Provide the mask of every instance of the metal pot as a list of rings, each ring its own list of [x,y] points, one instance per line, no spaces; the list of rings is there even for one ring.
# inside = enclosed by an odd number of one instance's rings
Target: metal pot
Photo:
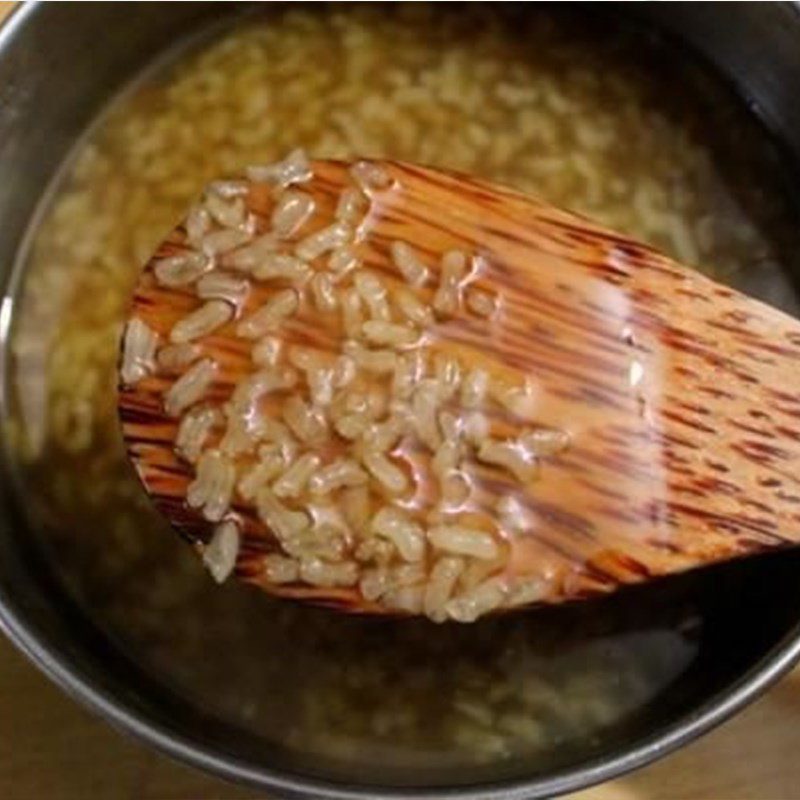
[[[173,756],[226,777],[261,786],[277,796],[342,798],[461,797],[478,800],[547,797],[611,778],[661,756],[715,726],[750,701],[787,670],[800,655],[800,557],[796,554],[768,557],[674,580],[661,590],[660,604],[689,599],[701,610],[705,631],[699,658],[661,700],[590,746],[569,748],[552,764],[514,764],[457,775],[432,771],[376,777],[376,767],[359,762],[357,753],[346,763],[326,765],[297,752],[271,747],[206,712],[201,704],[188,702],[108,639],[88,608],[76,604],[42,553],[20,507],[12,461],[5,452],[0,487],[0,627],[51,679],[112,722]],[[6,352],[18,275],[12,268],[45,193],[70,149],[111,95],[186,32],[201,30],[233,12],[231,3],[126,4],[124,20],[117,5],[100,3],[80,8],[49,4],[20,6],[0,32],[0,276],[3,298],[0,308],[0,357],[4,378],[8,367]],[[783,148],[788,178],[800,162],[800,106],[795,97],[800,81],[800,14],[794,4],[666,4],[642,5],[630,12],[665,30],[704,57],[733,83]],[[623,604],[650,602],[647,589],[607,601],[596,614],[615,613]],[[6,384],[0,395],[0,412],[10,413]],[[555,611],[555,625],[571,619],[569,611]],[[606,13],[623,13],[620,7],[606,6]]]

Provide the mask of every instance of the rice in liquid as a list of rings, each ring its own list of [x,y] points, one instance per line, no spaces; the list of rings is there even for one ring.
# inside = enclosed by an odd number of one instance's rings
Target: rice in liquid
[[[177,693],[266,739],[341,759],[372,753],[379,765],[476,762],[521,757],[546,761],[565,740],[596,739],[601,731],[640,708],[676,679],[692,660],[699,628],[692,607],[652,610],[649,625],[580,611],[574,627],[535,617],[488,621],[460,631],[420,622],[374,624],[274,602],[241,586],[214,587],[195,558],[150,508],[123,457],[114,402],[118,335],[139,266],[207,181],[253,163],[271,163],[299,144],[315,157],[386,156],[463,170],[545,197],[661,247],[680,260],[714,267],[716,275],[792,299],[777,267],[789,224],[759,132],[723,91],[690,69],[679,80],[673,64],[659,71],[658,51],[621,32],[599,43],[558,16],[535,12],[530,22],[504,23],[481,3],[452,14],[425,6],[339,9],[327,15],[289,9],[269,21],[251,20],[159,73],[119,100],[80,151],[53,199],[31,251],[15,345],[24,421],[17,433],[39,519],[64,580],[116,640]]]

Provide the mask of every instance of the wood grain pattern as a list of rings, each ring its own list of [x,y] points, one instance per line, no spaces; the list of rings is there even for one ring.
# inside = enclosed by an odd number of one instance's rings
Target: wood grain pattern
[[[455,352],[463,364],[480,365],[516,386],[529,378],[535,390],[535,424],[569,431],[573,443],[565,453],[542,459],[540,473],[519,496],[535,520],[534,534],[511,539],[509,573],[548,576],[547,603],[612,591],[619,586],[797,542],[800,537],[800,399],[794,372],[800,359],[800,324],[788,316],[678,264],[646,246],[529,197],[472,178],[395,162],[379,162],[394,178],[395,188],[373,194],[366,238],[357,246],[363,263],[389,283],[400,280],[388,253],[392,240],[411,242],[433,266],[443,252],[454,249],[481,254],[484,266],[471,285],[500,293],[502,312],[488,323],[464,312],[435,326],[433,345]],[[191,541],[206,542],[210,526],[183,503],[191,474],[173,452],[176,422],[163,414],[163,392],[173,379],[156,375],[120,392],[120,412],[130,455],[155,503]],[[246,542],[238,563],[238,575],[276,593],[322,600],[362,611],[382,610],[365,603],[356,589],[324,590],[300,586],[267,586],[259,565],[273,540],[250,506],[237,504]],[[133,311],[165,340],[175,322],[201,303],[192,292],[159,287],[150,262],[137,287]],[[210,399],[223,402],[243,375],[252,371],[249,342],[234,335],[232,322],[202,341],[203,350],[220,365]],[[309,190],[318,204],[317,229],[331,222],[336,198],[349,181],[348,164],[317,161]],[[292,318],[279,334],[286,341],[333,350],[336,337],[309,307]],[[273,200],[264,186],[252,185],[247,202],[265,232]],[[498,470],[485,479],[486,496],[496,499],[518,488]],[[157,259],[185,249],[185,231],[178,227],[158,249]],[[261,306],[273,289],[255,285],[244,313]]]

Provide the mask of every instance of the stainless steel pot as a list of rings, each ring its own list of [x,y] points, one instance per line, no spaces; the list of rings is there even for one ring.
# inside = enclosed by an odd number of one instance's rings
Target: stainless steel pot
[[[6,453],[0,485],[0,627],[30,658],[64,689],[114,723],[171,755],[224,776],[263,787],[277,796],[347,798],[454,797],[496,799],[547,797],[608,779],[660,757],[726,719],[784,673],[800,655],[800,557],[796,554],[738,564],[671,582],[667,597],[692,598],[704,615],[706,634],[698,661],[662,701],[588,749],[565,752],[561,761],[545,767],[518,765],[457,777],[432,773],[376,779],[375,767],[357,763],[336,769],[264,746],[175,696],[103,635],[86,609],[75,604],[46,563],[21,513]],[[39,204],[68,152],[110,95],[178,39],[239,10],[235,5],[215,3],[127,4],[99,3],[79,7],[54,4],[20,6],[0,32],[0,276],[3,298],[0,308],[0,366],[7,370],[5,351],[14,305],[14,263]],[[605,13],[634,13],[700,53],[731,81],[772,132],[783,151],[790,190],[800,187],[796,171],[800,158],[800,14],[794,4],[661,4],[626,9],[607,4]],[[0,396],[0,412],[9,413],[6,386]],[[627,596],[609,603],[640,602]]]

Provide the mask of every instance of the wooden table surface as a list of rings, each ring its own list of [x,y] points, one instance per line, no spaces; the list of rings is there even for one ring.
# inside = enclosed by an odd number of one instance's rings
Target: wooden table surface
[[[221,781],[167,759],[115,731],[67,697],[36,670],[0,634],[0,800],[238,800],[242,798],[268,800],[262,794]],[[800,800],[800,668],[736,718],[687,748],[627,777],[570,796],[569,800]],[[14,4],[0,1],[0,20]]]

